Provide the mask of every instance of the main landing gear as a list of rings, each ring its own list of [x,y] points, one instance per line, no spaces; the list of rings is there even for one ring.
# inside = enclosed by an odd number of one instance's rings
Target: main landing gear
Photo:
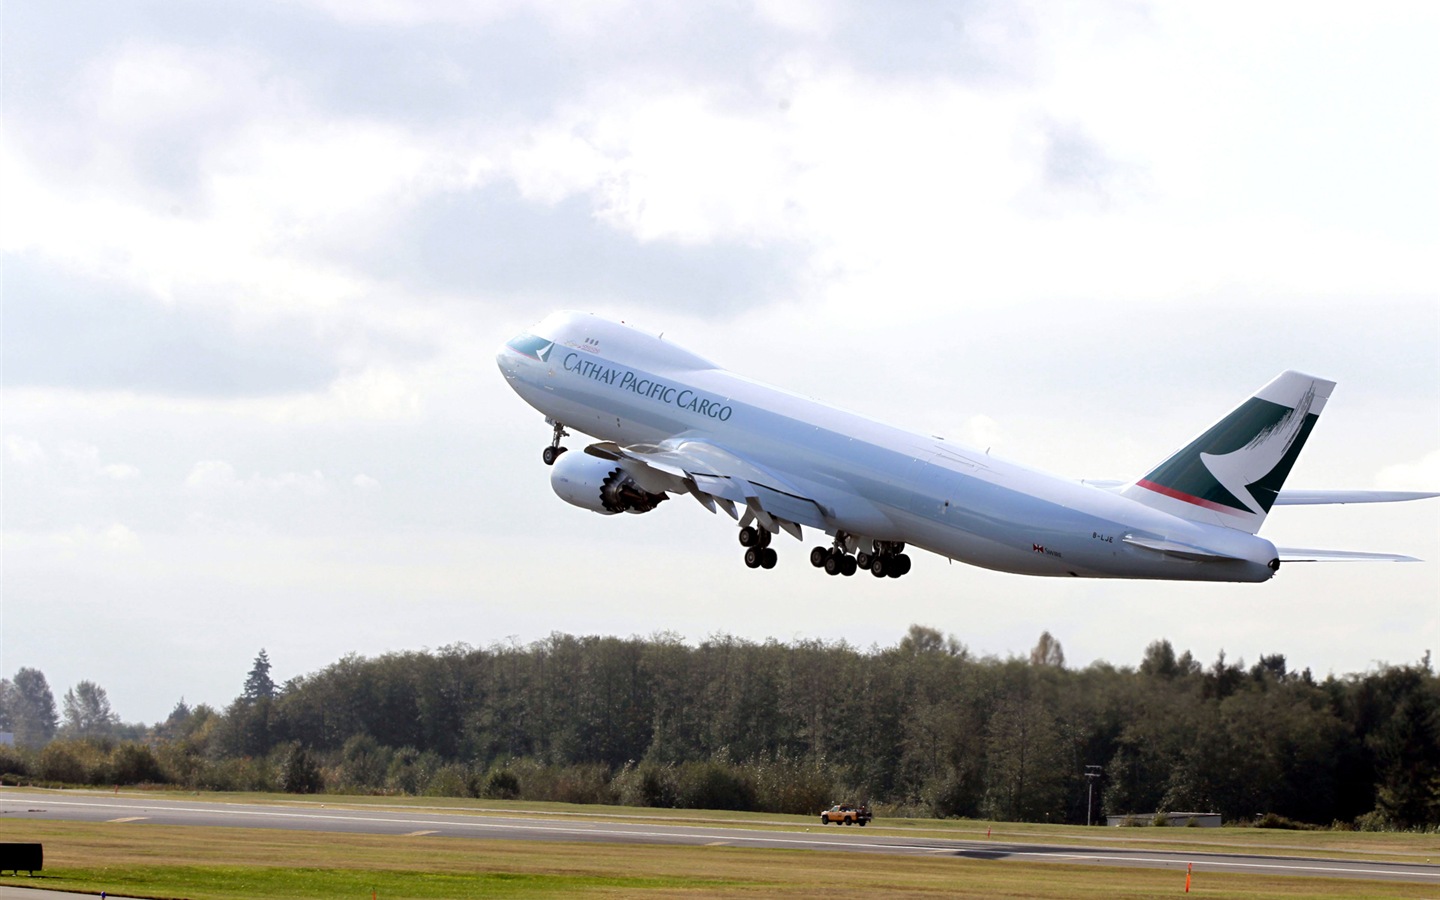
[[[811,564],[817,568],[823,568],[828,575],[853,576],[858,570],[868,570],[876,577],[898,578],[909,572],[911,567],[910,557],[903,553],[904,544],[900,542],[872,541],[873,552],[859,552],[852,557],[844,548],[849,538],[842,533],[836,537],[835,545],[830,548],[819,546],[812,549],[810,556]]]
[[[569,449],[559,445],[563,437],[569,436],[562,423],[554,422],[554,431],[551,445],[544,449],[542,456],[545,465],[552,466],[561,454]]]
[[[758,568],[771,569],[776,565],[778,558],[776,551],[770,547],[772,535],[768,530],[755,528],[747,525],[741,528],[739,534],[739,541],[746,549],[744,556],[745,565],[750,568]]]

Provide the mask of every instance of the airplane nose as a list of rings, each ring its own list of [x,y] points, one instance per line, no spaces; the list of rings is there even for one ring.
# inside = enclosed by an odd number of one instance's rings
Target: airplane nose
[[[497,365],[502,373],[508,377],[513,375],[515,368],[515,353],[509,348],[508,344],[502,344],[496,353],[495,358]]]

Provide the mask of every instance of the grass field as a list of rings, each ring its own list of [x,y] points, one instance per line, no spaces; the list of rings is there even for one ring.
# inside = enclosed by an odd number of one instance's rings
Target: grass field
[[[0,840],[43,841],[47,867],[40,876],[0,876],[0,884],[165,898],[415,898],[591,896],[692,897],[766,897],[853,891],[874,896],[1047,897],[1129,898],[1184,893],[1185,872],[975,860],[948,856],[898,857],[816,851],[523,842],[460,838],[347,835],[226,828],[193,828],[142,824],[0,820]],[[1440,836],[1211,829],[1131,830],[913,820],[891,822],[879,830],[973,839],[991,828],[994,839],[1015,843],[1096,843],[1105,838],[1127,847],[1192,848],[1202,852],[1261,850],[1293,856],[1322,856],[1420,861],[1440,858]],[[1437,897],[1439,885],[1207,873],[1201,860],[1191,882],[1191,895],[1218,897]],[[808,818],[406,798],[318,798],[301,802],[333,806],[359,804],[466,810],[482,816],[487,810],[664,821],[784,827],[809,826]],[[294,798],[230,795],[248,802],[294,803]],[[202,794],[211,803],[226,798]]]

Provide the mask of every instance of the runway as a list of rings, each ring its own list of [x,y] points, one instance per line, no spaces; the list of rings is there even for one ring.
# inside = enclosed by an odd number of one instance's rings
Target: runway
[[[638,815],[632,819],[609,813],[602,816],[523,814],[438,807],[402,808],[366,804],[362,799],[330,802],[322,799],[270,804],[216,802],[212,800],[107,795],[103,793],[0,788],[0,821],[59,820],[142,826],[146,824],[256,828],[381,835],[485,838],[498,840],[591,842],[813,850],[866,854],[883,854],[1184,870],[1189,864],[1202,871],[1416,882],[1440,886],[1440,865],[1426,861],[1398,862],[1241,853],[1200,853],[1097,846],[1091,847],[901,835],[872,828],[778,825],[770,828],[693,824],[661,824]]]

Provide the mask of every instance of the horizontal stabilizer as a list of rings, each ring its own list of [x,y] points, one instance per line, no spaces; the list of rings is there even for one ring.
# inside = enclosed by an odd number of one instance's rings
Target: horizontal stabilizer
[[[1278,548],[1281,563],[1307,562],[1368,561],[1417,562],[1422,561],[1414,557],[1397,554],[1351,551],[1339,551],[1291,548]]]
[[[1194,545],[1154,538],[1149,538],[1132,535],[1127,535],[1122,539],[1126,544],[1161,553],[1174,557],[1199,561],[1206,561],[1220,559],[1237,559],[1238,557]]]
[[[1432,492],[1351,490],[1281,490],[1275,501],[1275,505],[1313,505],[1396,502],[1432,498],[1440,495]]]

